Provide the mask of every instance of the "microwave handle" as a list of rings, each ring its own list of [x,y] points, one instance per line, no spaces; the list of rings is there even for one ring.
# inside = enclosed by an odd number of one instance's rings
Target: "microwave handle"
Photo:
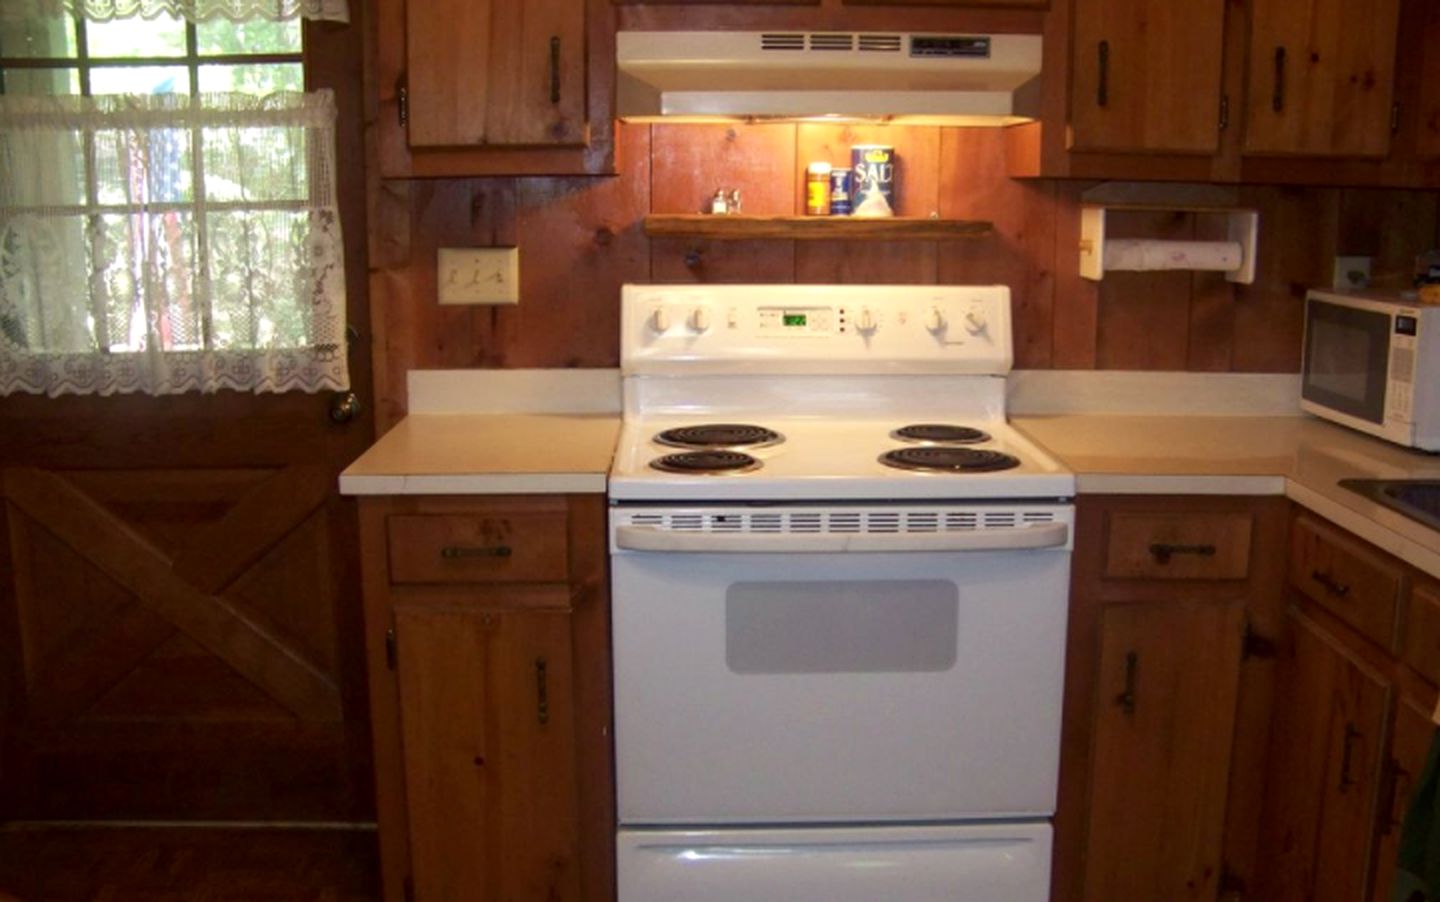
[[[628,525],[615,527],[616,548],[630,551],[708,553],[811,553],[997,551],[1060,548],[1068,545],[1069,524],[1053,523],[1014,528],[989,529],[930,533],[858,534],[793,534],[701,532],[657,529],[653,527]]]

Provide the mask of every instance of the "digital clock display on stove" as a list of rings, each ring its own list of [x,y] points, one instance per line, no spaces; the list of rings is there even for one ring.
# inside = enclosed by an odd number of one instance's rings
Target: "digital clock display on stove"
[[[806,313],[785,313],[782,317],[782,322],[785,327],[805,327],[809,321]]]

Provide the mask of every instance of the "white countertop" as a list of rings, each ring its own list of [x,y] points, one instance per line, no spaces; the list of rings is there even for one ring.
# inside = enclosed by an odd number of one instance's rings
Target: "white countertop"
[[[347,495],[603,493],[621,421],[615,414],[460,414],[412,414],[404,419],[340,475],[340,492]]]
[[[1440,478],[1440,456],[1403,448],[1311,417],[1064,415],[1015,417],[1012,422],[1075,473],[1080,494],[1166,494],[1283,495],[1434,576],[1440,577],[1440,534],[1338,484],[1345,478]]]

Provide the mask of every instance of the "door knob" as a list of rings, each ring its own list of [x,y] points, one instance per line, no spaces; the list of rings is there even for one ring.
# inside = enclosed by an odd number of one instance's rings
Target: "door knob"
[[[337,424],[345,424],[350,422],[363,411],[363,405],[358,396],[351,392],[335,393],[332,397],[328,413],[330,420]]]

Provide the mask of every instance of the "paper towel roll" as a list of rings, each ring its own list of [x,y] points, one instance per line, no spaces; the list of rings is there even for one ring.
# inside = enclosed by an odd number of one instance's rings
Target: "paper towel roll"
[[[1109,240],[1104,245],[1104,270],[1109,271],[1135,271],[1180,270],[1231,272],[1240,269],[1243,262],[1243,249],[1239,242],[1203,241]]]

